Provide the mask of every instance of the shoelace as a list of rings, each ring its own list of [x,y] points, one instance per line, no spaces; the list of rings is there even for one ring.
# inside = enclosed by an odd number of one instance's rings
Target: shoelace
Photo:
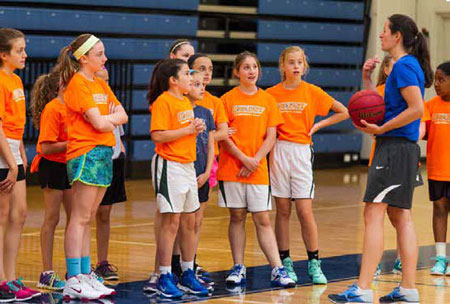
[[[231,269],[230,274],[230,275],[234,275],[238,276],[242,274],[240,273],[242,268],[240,267],[242,266],[235,266]]]
[[[99,267],[101,269],[106,269],[108,271],[117,272],[118,270],[117,266],[114,265],[109,263],[103,263],[105,264],[100,264]]]
[[[19,286],[18,288],[15,284],[14,285],[12,281],[8,282],[7,281],[7,285],[10,289],[11,290],[15,292],[19,291]]]

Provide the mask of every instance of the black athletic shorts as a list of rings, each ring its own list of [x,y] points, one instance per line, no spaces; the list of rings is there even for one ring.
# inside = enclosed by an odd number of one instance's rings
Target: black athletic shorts
[[[47,188],[57,190],[66,190],[71,188],[68,178],[67,168],[67,164],[49,160],[42,157],[39,163],[38,174],[38,178],[41,188]]]
[[[198,190],[199,201],[200,203],[204,203],[208,201],[209,199],[209,192],[210,188],[209,184],[209,180],[207,180],[204,185],[200,188]]]
[[[420,152],[420,148],[417,143],[400,137],[377,137],[375,151],[372,163],[369,169],[366,191],[364,197],[364,202],[385,203],[391,206],[406,209],[411,209],[414,188],[424,184],[419,170]]]
[[[19,164],[21,165],[18,165],[18,173],[16,181],[21,181],[25,179],[26,178],[26,174],[25,173],[23,164]],[[3,168],[5,169],[0,169],[0,182],[4,180],[7,176],[9,171],[9,168]]]
[[[444,197],[450,199],[450,181],[438,181],[428,179],[429,192],[429,196],[431,201],[436,201]]]
[[[100,205],[111,205],[116,203],[123,202],[127,201],[125,186],[125,156],[123,152],[122,152],[117,159],[113,159],[113,176],[111,184],[107,189],[102,201]]]

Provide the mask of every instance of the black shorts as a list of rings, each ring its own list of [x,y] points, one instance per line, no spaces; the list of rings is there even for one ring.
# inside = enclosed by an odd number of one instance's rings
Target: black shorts
[[[118,158],[113,160],[113,176],[111,184],[107,189],[102,201],[100,205],[112,205],[116,203],[127,201],[125,186],[125,157],[124,153],[121,153]]]
[[[414,188],[424,184],[419,170],[420,152],[420,148],[417,143],[400,137],[377,137],[375,151],[372,163],[369,169],[366,191],[364,197],[364,202],[385,203],[391,206],[406,209],[411,209]]]
[[[429,192],[429,196],[431,201],[436,201],[444,197],[450,199],[450,181],[438,181],[428,179]]]
[[[26,176],[24,169],[24,168],[23,164],[19,164],[21,165],[18,165],[18,173],[16,181],[20,181],[25,180]],[[9,171],[9,168],[3,168],[5,169],[0,169],[0,182],[4,180],[7,176]]]
[[[71,188],[68,178],[67,169],[67,165],[64,163],[57,162],[46,159],[42,157],[39,163],[38,174],[38,178],[41,188],[47,188],[57,190],[66,190]]]
[[[199,201],[200,203],[204,203],[208,201],[209,199],[209,192],[210,188],[209,184],[209,180],[207,180],[205,184],[200,188],[198,190]]]

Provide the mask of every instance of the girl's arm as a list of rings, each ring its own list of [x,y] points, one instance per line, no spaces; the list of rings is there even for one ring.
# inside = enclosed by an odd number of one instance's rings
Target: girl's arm
[[[372,81],[372,74],[376,67],[376,64],[380,63],[380,61],[377,56],[374,57],[369,59],[364,63],[363,68],[363,83],[364,89],[374,91],[376,91],[376,87],[374,83]]]
[[[426,122],[422,122],[420,123],[419,132],[419,139],[418,139],[419,141],[423,139],[425,137],[426,133]]]
[[[203,186],[206,182],[210,176],[211,171],[214,161],[215,154],[214,135],[212,132],[209,132],[208,142],[207,151],[207,162],[205,172],[197,177],[198,187],[199,188]]]
[[[21,140],[19,148],[20,153],[23,163],[25,173],[26,172],[28,164],[28,162],[25,149],[24,147],[23,140]]]
[[[89,123],[98,131],[103,132],[111,132],[114,130],[115,126],[114,124],[110,122],[103,116],[101,114],[98,108],[97,107],[93,107],[84,112],[84,116]]]
[[[16,182],[18,171],[18,166],[13,155],[11,151],[5,135],[2,128],[2,120],[0,120],[0,153],[3,158],[7,164],[9,168],[8,175],[4,180],[0,182],[0,192],[10,193],[13,187]]]
[[[157,130],[151,132],[151,138],[154,143],[161,143],[170,142],[176,140],[185,136],[198,133],[203,131],[205,127],[203,120],[195,118],[189,125],[183,128],[178,129],[174,130]]]
[[[251,172],[255,171],[259,165],[259,161],[254,158],[250,157],[243,153],[229,137],[226,138],[226,139],[220,142],[222,146],[223,144],[224,149],[234,157],[238,159],[244,166],[247,169]]]
[[[331,110],[336,113],[334,114],[329,117],[314,124],[310,131],[308,135],[311,136],[319,130],[325,127],[336,124],[340,122],[349,118],[349,116],[347,108],[341,103],[337,101],[332,102]]]
[[[48,155],[52,154],[59,153],[66,151],[67,147],[67,141],[63,141],[65,142],[42,142],[41,144],[41,148],[42,152],[44,155]]]
[[[396,129],[408,124],[422,117],[424,110],[424,105],[421,93],[420,88],[416,86],[409,86],[400,89],[401,94],[408,105],[406,109],[397,116],[391,120],[387,122],[381,126],[374,124],[368,124],[365,120],[361,120],[361,123],[367,127],[357,127],[364,132],[374,134],[382,134],[394,129]]]
[[[123,125],[121,124],[126,124],[128,121],[128,117],[122,105],[113,106],[113,110],[110,113],[112,114],[106,115],[104,117],[105,119],[116,126]]]
[[[228,136],[228,124],[225,122],[217,125],[217,129],[213,132],[215,141],[220,141],[225,140]]]

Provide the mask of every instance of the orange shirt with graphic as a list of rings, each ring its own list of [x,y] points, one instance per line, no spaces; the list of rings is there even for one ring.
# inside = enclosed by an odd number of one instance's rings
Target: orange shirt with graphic
[[[79,73],[76,73],[70,81],[64,93],[64,100],[66,105],[67,115],[67,123],[68,141],[66,159],[69,160],[80,156],[87,153],[97,146],[115,146],[115,138],[113,132],[101,132],[97,130],[84,118],[84,114],[87,110],[97,107],[102,115],[106,115],[110,114],[110,104],[121,105],[115,96],[108,84],[103,80],[95,76],[93,81],[87,79]]]
[[[213,117],[216,127],[220,124],[223,123],[228,123],[228,119],[225,112],[223,104],[220,99],[205,91],[205,93],[203,99],[201,100],[196,101],[196,104],[204,107],[210,110],[213,116]],[[219,149],[218,142],[215,142],[215,156],[218,156],[219,152]]]
[[[2,121],[2,128],[7,138],[18,140],[21,140],[23,136],[26,119],[26,109],[23,85],[20,77],[15,74],[10,75],[0,69],[0,118]]]
[[[278,139],[303,144],[311,144],[311,138],[308,134],[314,124],[316,115],[324,116],[328,115],[330,108],[335,100],[320,88],[312,84],[302,81],[296,89],[291,90],[284,88],[283,83],[280,83],[266,90],[270,94],[275,98],[285,122],[285,123],[277,127]]]
[[[52,154],[43,154],[42,151],[41,144],[45,142],[52,143],[64,142],[68,140],[67,128],[66,121],[66,105],[56,98],[46,104],[41,114],[40,127],[39,131],[39,135],[37,147],[37,153],[48,160],[62,163],[66,163],[66,151]]]
[[[188,126],[194,118],[193,108],[191,103],[185,96],[183,99],[179,99],[173,96],[166,91],[157,98],[151,107],[151,125],[150,132],[156,131],[175,130],[183,128]],[[156,143],[155,152],[163,158],[167,160],[183,163],[188,163],[196,161],[196,134],[191,134],[170,142],[160,143]]]
[[[450,101],[444,101],[440,96],[436,96],[427,102],[425,105],[430,115],[431,119],[429,123],[427,147],[427,170],[429,179],[439,181],[450,181],[450,159],[449,155],[450,147]]]
[[[264,141],[268,127],[276,127],[283,123],[283,118],[273,97],[262,89],[258,89],[257,93],[253,95],[247,95],[241,92],[239,88],[235,87],[221,97],[229,122],[229,126],[237,130],[231,137],[231,139],[239,150],[249,157],[254,157]],[[217,174],[217,179],[223,181],[239,182],[244,183],[269,185],[269,179],[267,161],[266,156],[261,160],[258,169],[248,177],[237,177],[240,170],[243,165],[239,160],[235,158],[222,147],[220,148],[219,167]]]
[[[368,166],[370,167],[372,162],[375,150],[376,143],[376,139],[374,137],[373,139],[372,146],[370,156],[369,158],[369,162]],[[385,84],[383,84],[376,87],[377,92],[384,98],[385,92]]]

